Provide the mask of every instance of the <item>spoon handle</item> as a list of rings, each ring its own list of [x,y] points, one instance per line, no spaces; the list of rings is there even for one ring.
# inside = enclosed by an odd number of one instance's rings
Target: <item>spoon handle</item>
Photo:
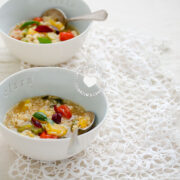
[[[73,154],[77,152],[79,144],[78,139],[78,128],[76,128],[73,132],[72,134],[71,132],[70,143],[68,149],[68,154],[72,155]]]
[[[104,21],[106,18],[107,20],[108,15],[107,11],[103,10],[99,10],[99,11],[94,12],[90,14],[85,15],[76,17],[74,17],[67,19],[68,22],[72,21],[85,20],[89,20]]]

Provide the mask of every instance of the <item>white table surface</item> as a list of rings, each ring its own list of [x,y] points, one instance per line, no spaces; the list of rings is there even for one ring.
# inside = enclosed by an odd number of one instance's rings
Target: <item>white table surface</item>
[[[125,29],[129,29],[137,31],[155,38],[159,40],[166,39],[170,41],[170,50],[167,54],[162,57],[161,62],[162,67],[169,71],[174,75],[174,79],[177,84],[180,85],[180,22],[180,0],[86,0],[89,4],[92,10],[105,9],[109,12],[109,17],[107,21],[102,23],[108,26],[116,26]],[[14,159],[14,155],[10,152],[9,148],[5,145],[4,141],[0,135],[0,180],[11,180],[8,176],[8,169]],[[12,58],[12,61],[0,61],[0,80],[13,73],[19,70],[19,61]],[[0,45],[4,44],[0,38]],[[4,0],[0,0],[1,4]],[[1,51],[0,54],[1,57]]]

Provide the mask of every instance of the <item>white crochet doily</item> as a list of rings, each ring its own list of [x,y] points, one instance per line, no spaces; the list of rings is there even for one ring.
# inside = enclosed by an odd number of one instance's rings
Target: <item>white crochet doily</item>
[[[16,153],[17,157],[9,170],[9,175],[13,178],[28,180],[70,180],[125,180],[129,179],[158,180],[174,180],[180,179],[180,148],[177,143],[176,140],[179,135],[174,124],[175,119],[180,107],[178,94],[171,78],[164,72],[159,70],[159,58],[167,49],[163,42],[158,42],[135,33],[120,30],[115,28],[109,29],[102,27],[94,27],[91,31],[83,47],[72,60],[59,66],[77,71],[85,65],[92,64],[101,68],[100,73],[101,80],[105,85],[105,94],[107,95],[109,103],[109,112],[105,123],[96,139],[87,149],[75,156],[65,160],[53,162],[46,162],[33,160]],[[22,68],[28,68],[32,66],[22,63]]]

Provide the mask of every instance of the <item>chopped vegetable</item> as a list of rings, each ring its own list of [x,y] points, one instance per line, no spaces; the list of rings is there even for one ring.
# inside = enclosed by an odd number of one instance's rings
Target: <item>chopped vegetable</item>
[[[51,43],[52,42],[51,39],[50,39],[47,37],[38,37],[39,42],[43,44],[46,43]]]
[[[17,129],[19,131],[17,132],[22,132],[26,130],[28,130],[35,134],[35,135],[39,135],[40,134],[43,132],[43,128],[38,128],[33,126],[33,125],[28,124],[23,126],[22,126]]]
[[[43,21],[43,18],[40,17],[36,17],[32,19],[35,21],[36,21],[40,22]]]
[[[59,112],[57,108],[57,105],[54,105],[54,110],[56,113],[60,113]]]
[[[46,122],[47,122],[51,124],[52,124],[55,122],[50,119],[48,119],[46,115],[42,112],[35,112],[33,115],[33,117],[39,120],[41,121],[39,122],[43,122],[41,123]]]
[[[53,43],[67,40],[79,35],[78,31],[73,27],[68,24],[69,25],[66,25],[61,22],[57,20],[55,20],[51,17],[49,16],[46,16],[42,17],[35,17],[28,21],[17,24],[9,34],[10,34],[10,36],[18,40],[20,40],[24,42],[29,42],[37,44],[44,43]]]
[[[57,139],[58,137],[54,135],[48,135],[45,131],[41,133],[40,138],[48,139],[47,138]]]
[[[65,126],[57,124],[53,124],[53,125],[49,123],[45,126],[45,127],[47,134],[52,135],[57,135],[55,136],[61,137],[65,136],[67,132],[67,128]]]
[[[62,116],[68,119],[70,119],[72,116],[72,114],[68,106],[66,105],[60,105],[62,106],[57,107],[57,111],[62,114]]]
[[[29,30],[28,28],[27,34],[29,35],[33,35],[37,33],[34,29],[30,28]]]
[[[43,128],[32,127],[31,129],[32,133],[35,133],[33,134],[38,135],[42,133],[43,132]]]
[[[26,124],[28,125],[24,125],[17,128],[18,133],[19,132],[23,132],[25,130],[31,130],[32,127],[34,127],[30,124]]]
[[[51,25],[55,27],[60,31],[64,30],[65,27],[64,26],[61,22],[53,21],[55,20],[51,19],[49,21]]]
[[[59,39],[62,41],[68,40],[74,38],[74,34],[70,32],[60,32]]]
[[[31,99],[29,99],[25,100],[22,104],[22,111],[24,111],[24,112],[29,109],[31,101],[29,100]]]
[[[54,99],[57,103],[62,104],[63,104],[63,99],[61,98],[56,98]]]
[[[47,122],[51,124],[54,124],[54,121],[50,120],[52,119],[47,119]]]
[[[82,129],[87,127],[89,124],[89,119],[86,117],[80,117],[79,120],[78,124],[81,129],[82,127]]]
[[[41,109],[37,112],[42,112],[43,113],[47,116],[48,116],[47,112],[43,109]]]
[[[50,96],[43,96],[42,99],[47,100],[49,97]]]
[[[40,25],[36,27],[35,31],[40,32],[53,32],[53,31],[49,26],[45,25]]]
[[[24,102],[24,104],[28,104],[32,101],[30,99],[26,99]]]
[[[23,29],[29,26],[34,24],[39,25],[40,23],[36,21],[28,21],[26,22],[20,26],[20,29]]]
[[[46,121],[47,120],[47,116],[42,112],[35,112],[33,115],[33,117],[37,119],[42,121]]]
[[[39,121],[32,117],[31,119],[31,123],[36,127],[38,128],[42,128],[42,125]]]
[[[61,122],[62,114],[60,113],[56,113],[52,115],[52,119],[55,123],[60,124]]]
[[[56,41],[58,38],[59,37],[56,33],[52,32],[49,32],[45,35],[47,35],[47,37],[53,41]]]
[[[21,134],[29,137],[44,138],[65,138],[69,136],[70,131],[74,131],[75,129],[79,128],[78,133],[85,133],[90,129],[83,130],[90,125],[91,121],[91,113],[86,111],[84,108],[68,99],[63,99],[59,97],[51,95],[43,96],[34,97],[22,100],[9,111],[6,116],[5,124],[8,128],[15,129]],[[24,107],[29,107],[25,112]]]

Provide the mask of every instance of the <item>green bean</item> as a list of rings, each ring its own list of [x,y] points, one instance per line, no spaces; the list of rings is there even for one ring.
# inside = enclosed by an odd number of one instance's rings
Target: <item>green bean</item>
[[[26,124],[28,125],[24,125],[17,128],[17,131],[21,133],[22,132],[25,130],[31,130],[33,126],[30,124]]]

